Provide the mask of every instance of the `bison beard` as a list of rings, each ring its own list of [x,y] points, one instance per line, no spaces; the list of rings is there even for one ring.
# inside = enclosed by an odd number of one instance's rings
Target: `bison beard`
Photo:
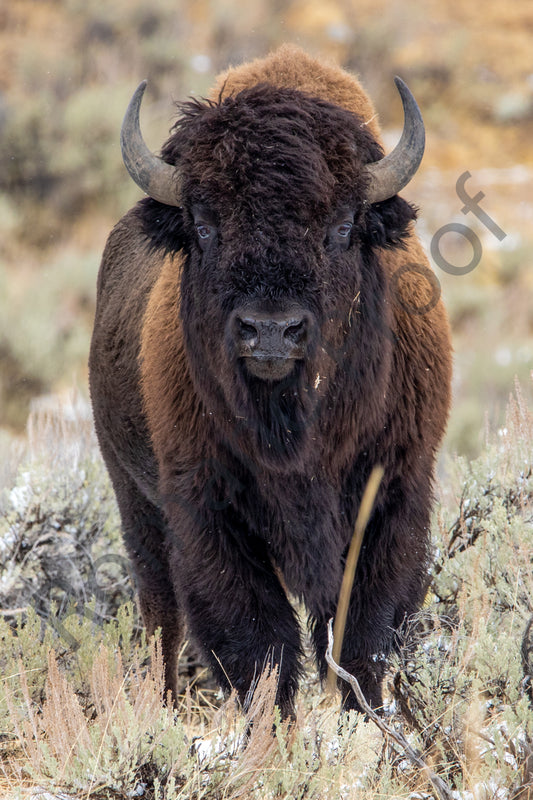
[[[380,462],[385,472],[357,569],[340,663],[357,677],[370,704],[380,707],[383,671],[398,628],[421,604],[429,577],[429,523],[435,455],[445,428],[449,403],[450,345],[446,316],[440,302],[421,316],[404,310],[427,305],[423,274],[409,265],[428,264],[413,231],[414,209],[397,195],[415,170],[422,153],[416,105],[402,88],[407,131],[392,154],[384,159],[373,108],[355,78],[287,46],[261,61],[231,70],[221,78],[211,100],[186,104],[159,160],[147,151],[135,121],[142,90],[134,98],[123,127],[123,151],[128,170],[149,195],[117,224],[106,245],[98,281],[97,309],[90,358],[90,384],[97,433],[119,504],[126,544],[134,570],[142,615],[149,633],[161,626],[167,688],[176,691],[176,656],[187,625],[223,688],[236,687],[244,704],[259,673],[267,663],[279,666],[278,702],[284,715],[292,714],[302,658],[300,627],[289,596],[305,603],[320,673],[325,676],[326,625],[336,608],[344,561],[364,487],[373,466]],[[401,268],[402,304],[393,296],[394,274]],[[355,696],[344,687],[344,707],[358,708]]]
[[[248,413],[248,417],[243,416],[237,424],[236,429],[241,428],[244,436],[252,438],[252,447],[261,461],[275,470],[287,464],[292,465],[299,453],[305,453],[307,449],[306,435],[309,430],[309,420],[313,407],[310,388],[304,382],[304,365],[298,362],[291,373],[281,381],[267,382],[253,376],[239,375],[239,385],[236,395],[236,409],[241,408],[243,413]],[[240,364],[239,372],[244,371]],[[253,397],[253,405],[249,402]]]

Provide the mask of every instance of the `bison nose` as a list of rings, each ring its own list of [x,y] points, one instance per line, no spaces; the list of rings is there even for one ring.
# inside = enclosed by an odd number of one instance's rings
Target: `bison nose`
[[[280,379],[289,373],[294,365],[294,360],[305,358],[312,323],[311,315],[305,312],[288,313],[282,312],[266,313],[246,310],[234,312],[232,323],[232,333],[238,356],[246,359],[246,366],[250,372],[258,377],[273,380]]]
[[[309,321],[307,316],[303,314],[293,314],[275,313],[271,314],[235,314],[235,332],[239,354],[244,357],[249,356],[268,358],[281,358],[286,359],[303,358],[308,337]]]

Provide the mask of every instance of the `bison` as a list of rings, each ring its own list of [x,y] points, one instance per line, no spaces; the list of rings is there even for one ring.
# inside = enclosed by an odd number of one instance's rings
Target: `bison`
[[[147,195],[117,223],[106,244],[98,279],[96,315],[90,355],[90,387],[98,440],[115,490],[145,626],[150,633],[160,626],[167,688],[176,691],[176,655],[187,628],[223,688],[236,687],[243,704],[265,664],[279,669],[277,701],[284,716],[292,716],[303,651],[298,608],[304,606],[321,676],[326,672],[327,620],[335,614],[343,567],[362,493],[373,465],[383,465],[384,476],[364,539],[352,594],[340,663],[357,678],[371,706],[380,707],[386,660],[404,620],[419,608],[426,591],[430,566],[429,527],[436,453],[446,425],[450,388],[450,347],[447,317],[431,283],[428,263],[414,232],[415,208],[397,195],[417,170],[424,150],[424,130],[418,106],[405,84],[397,79],[405,116],[403,135],[393,152],[384,156],[374,109],[355,77],[288,44],[264,59],[231,69],[220,77],[209,99],[186,101],[159,158],[149,151],[139,129],[139,110],[145,83],[133,95],[122,129],[123,158],[130,174]],[[344,708],[359,708],[354,694],[344,688]]]

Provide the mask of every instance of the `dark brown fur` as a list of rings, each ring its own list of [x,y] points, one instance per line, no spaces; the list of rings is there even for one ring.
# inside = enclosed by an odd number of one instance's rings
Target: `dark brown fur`
[[[92,399],[98,435],[120,506],[126,544],[133,563],[143,616],[149,632],[161,625],[169,689],[175,686],[176,653],[187,625],[222,686],[235,685],[243,701],[256,675],[269,660],[280,665],[279,702],[285,715],[292,711],[302,656],[299,622],[279,579],[307,608],[320,671],[325,672],[326,624],[335,611],[343,564],[362,492],[373,464],[383,464],[385,475],[357,568],[342,658],[343,667],[356,674],[371,704],[380,706],[384,661],[394,642],[395,631],[423,600],[428,578],[428,533],[435,454],[445,427],[449,403],[450,347],[447,318],[440,302],[425,314],[411,312],[428,303],[428,281],[416,269],[428,263],[412,230],[414,209],[398,196],[372,206],[366,205],[364,164],[382,157],[373,108],[355,78],[287,46],[268,58],[223,75],[211,101],[186,104],[162,155],[167,162],[179,164],[184,177],[182,210],[145,198],[120,221],[108,239],[99,277],[97,310],[90,362]],[[298,306],[310,310],[318,325],[307,357],[286,379],[273,383],[250,376],[236,358],[226,329],[230,311],[245,302],[270,311]],[[219,237],[201,251],[192,219],[192,207],[208,212]],[[348,209],[355,216],[349,247],[340,246],[333,231]],[[353,694],[346,695],[346,706],[358,707]]]

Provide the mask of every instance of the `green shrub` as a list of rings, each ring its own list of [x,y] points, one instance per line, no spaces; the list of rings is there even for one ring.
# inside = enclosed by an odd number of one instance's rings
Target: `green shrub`
[[[81,398],[75,398],[69,403],[48,402],[32,413],[29,422],[29,452],[20,462],[14,485],[4,489],[0,502],[0,608],[24,615],[32,608],[44,619],[53,621],[74,603],[82,606],[95,598],[94,616],[105,620],[115,615],[118,606],[132,595],[127,573],[127,564],[121,542],[118,514],[112,489],[95,441],[89,409]]]
[[[422,750],[430,753],[453,786],[473,790],[474,786],[493,783],[516,789],[522,782],[533,745],[533,708],[527,688],[531,680],[531,666],[525,666],[521,648],[533,610],[533,416],[518,385],[508,407],[506,423],[480,457],[472,462],[457,458],[447,477],[451,498],[441,506],[435,542],[438,555],[432,583],[431,604],[419,620],[413,635],[416,649],[403,651],[403,661],[394,679],[394,694],[401,710],[416,733]]]

